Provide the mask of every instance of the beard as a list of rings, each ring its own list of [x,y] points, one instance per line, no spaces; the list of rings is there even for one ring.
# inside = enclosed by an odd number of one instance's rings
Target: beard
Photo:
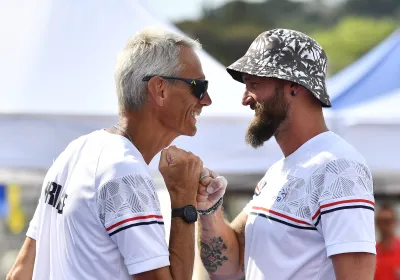
[[[254,148],[257,148],[263,146],[264,142],[269,140],[273,136],[276,134],[282,123],[287,117],[289,106],[285,99],[283,90],[283,86],[277,86],[274,91],[274,95],[268,100],[256,104],[255,111],[255,116],[248,128],[246,134],[245,139],[246,143],[250,145]]]

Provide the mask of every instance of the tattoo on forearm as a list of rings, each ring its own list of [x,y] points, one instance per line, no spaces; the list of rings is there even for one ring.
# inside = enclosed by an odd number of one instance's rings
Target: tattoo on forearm
[[[227,250],[227,246],[226,245],[221,237],[214,237],[207,240],[208,241],[202,240],[200,243],[201,249],[201,253],[200,251],[202,261],[205,268],[208,272],[212,273],[218,270],[218,268],[222,266],[228,259],[227,257],[223,255],[223,252]]]

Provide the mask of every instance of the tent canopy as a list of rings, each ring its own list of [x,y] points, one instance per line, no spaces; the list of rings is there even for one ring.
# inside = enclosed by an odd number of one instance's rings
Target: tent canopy
[[[400,87],[400,28],[372,50],[355,62],[327,80],[327,88],[332,100],[333,110],[349,107],[367,100],[376,98],[383,94],[388,93]]]
[[[0,48],[0,76],[3,80],[0,84],[0,129],[2,133],[0,140],[0,167],[13,168],[48,168],[70,141],[91,131],[113,125],[117,120],[117,102],[114,88],[113,71],[117,53],[126,43],[128,39],[140,29],[150,26],[159,26],[176,32],[180,32],[177,28],[154,15],[137,1],[123,0],[116,2],[103,0],[71,1],[39,0],[34,2],[26,0],[0,2],[0,33],[3,39]],[[206,75],[210,82],[209,92],[213,102],[211,106],[204,109],[198,123],[198,134],[194,137],[179,137],[174,143],[199,155],[207,165],[221,172],[264,172],[272,162],[278,159],[281,153],[274,139],[260,150],[255,150],[244,143],[245,130],[254,112],[240,104],[244,86],[230,78],[224,67],[202,50],[198,52]],[[153,170],[157,170],[156,157],[151,166]]]
[[[365,158],[376,178],[383,178],[386,180],[393,178],[399,178],[400,163],[398,159],[400,156],[400,152],[398,140],[400,139],[400,112],[398,108],[400,104],[400,89],[382,94],[381,96],[342,110],[335,111],[335,115],[336,121],[341,123],[339,134],[343,137],[359,151]]]
[[[182,33],[173,25],[160,19],[142,6],[139,1],[125,0],[117,1],[95,0],[81,1],[77,0],[63,1],[45,0],[31,1],[18,0],[14,1],[3,1],[0,5],[0,33],[3,39],[0,48],[1,63],[0,68],[1,81],[0,86],[0,114],[43,114],[94,116],[114,116],[118,114],[113,75],[117,52],[124,47],[129,38],[139,30],[148,26],[159,27],[175,32]],[[244,86],[234,82],[221,64],[208,55],[205,51],[200,50],[198,54],[203,65],[203,69],[210,82],[209,93],[215,105],[204,110],[204,115],[249,114],[248,110],[241,105],[241,96]]]
[[[366,159],[376,178],[392,178],[398,176],[400,168],[398,159],[400,155],[400,149],[397,148],[400,137],[400,112],[398,108],[400,103],[400,29],[392,34],[372,50],[358,60],[329,79],[327,83],[328,90],[332,98],[332,107],[331,111],[334,115],[334,123],[338,133],[358,150]]]
[[[343,124],[347,126],[360,125],[373,124],[380,125],[400,125],[400,112],[399,108],[400,104],[400,88],[393,91],[387,93],[383,93],[381,97],[375,98],[371,100],[366,101],[352,107],[337,111],[338,118],[342,120]]]

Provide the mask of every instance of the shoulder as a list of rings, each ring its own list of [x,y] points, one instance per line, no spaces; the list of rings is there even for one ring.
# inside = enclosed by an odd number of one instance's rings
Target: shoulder
[[[316,205],[321,203],[329,205],[335,205],[344,202],[362,204],[369,207],[374,204],[374,200],[373,181],[371,173],[368,167],[363,163],[351,158],[337,158],[327,162],[314,172],[309,178],[308,185],[311,191],[310,202]]]
[[[130,142],[116,138],[105,144],[103,148],[97,164],[96,177],[96,185],[99,186],[104,185],[106,182],[114,180],[131,180],[141,178],[147,180],[152,180],[150,171],[141,154]]]
[[[98,140],[100,135],[101,135],[100,131],[96,131],[89,133],[90,134],[83,135],[75,139],[68,143],[68,144],[65,148],[58,156],[53,162],[53,165],[57,165],[64,164],[69,161],[75,157],[79,156],[80,152],[84,147],[87,151],[87,146],[89,146],[91,150],[92,154],[95,150],[95,148],[98,152],[101,150],[100,145],[93,146],[91,143],[94,140],[97,144],[101,143]]]
[[[308,173],[313,175],[330,174],[355,176],[360,175],[372,180],[371,172],[363,156],[350,144],[339,136],[335,135],[335,140],[331,146],[313,155],[307,163],[310,172]]]
[[[344,139],[338,135],[337,136],[336,134],[331,137],[336,140],[331,142],[333,143],[332,144],[327,150],[328,153],[331,154],[332,158],[348,158],[346,159],[357,161],[361,163],[365,164],[365,158],[360,154],[356,148]]]
[[[316,154],[311,161],[313,165],[309,173],[308,184],[312,193],[313,201],[334,201],[343,199],[362,198],[373,202],[373,180],[372,173],[364,158],[354,147],[338,136],[337,140],[327,149]]]

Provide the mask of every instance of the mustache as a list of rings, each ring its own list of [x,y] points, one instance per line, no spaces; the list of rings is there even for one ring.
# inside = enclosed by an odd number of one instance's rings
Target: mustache
[[[264,103],[256,103],[255,108],[255,116],[263,120],[264,123],[269,123],[272,121],[270,115],[272,112],[273,111],[271,107]]]

